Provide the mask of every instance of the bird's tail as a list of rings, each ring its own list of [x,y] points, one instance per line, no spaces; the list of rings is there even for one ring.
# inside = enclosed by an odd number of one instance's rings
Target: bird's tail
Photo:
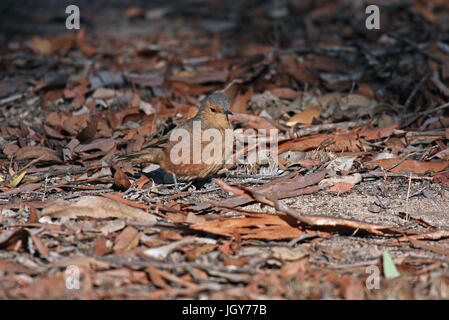
[[[137,152],[117,157],[113,160],[116,161],[127,161],[140,162],[159,163],[159,162],[161,158],[161,154],[162,150],[159,148],[147,148]]]

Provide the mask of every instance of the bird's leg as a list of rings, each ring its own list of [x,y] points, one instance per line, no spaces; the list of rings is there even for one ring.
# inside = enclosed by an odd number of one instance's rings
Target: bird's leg
[[[194,189],[195,191],[196,189],[194,185],[192,185],[193,181],[189,181],[185,186],[180,187],[180,190],[183,191],[190,187],[191,185]]]
[[[173,173],[172,175],[174,180],[175,185],[175,189],[177,193],[180,193],[181,192],[179,188],[178,182],[176,176],[177,175]]]
[[[186,185],[181,187],[177,180],[176,176],[177,175],[173,173],[172,175],[174,180],[175,188],[176,192],[179,193],[180,193],[185,190],[190,186],[191,186],[193,181],[189,181]]]

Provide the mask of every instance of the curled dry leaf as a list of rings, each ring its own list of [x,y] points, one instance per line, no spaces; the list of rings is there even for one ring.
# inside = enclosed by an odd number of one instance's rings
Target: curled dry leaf
[[[124,172],[121,169],[117,168],[115,173],[114,176],[114,185],[118,188],[122,190],[127,190],[130,186],[131,184],[128,178]]]
[[[156,218],[152,215],[140,209],[131,207],[117,201],[101,197],[93,196],[85,196],[74,202],[57,199],[42,210],[40,217],[47,216],[59,217],[80,218],[104,219],[119,218],[127,220],[134,220],[152,222],[156,222]]]
[[[53,150],[46,147],[38,146],[27,146],[20,149],[15,152],[15,159],[18,160],[39,159],[39,161],[43,161],[56,162],[60,163],[61,159],[57,152]]]
[[[0,249],[5,249],[9,250],[16,249],[16,250],[21,247],[27,245],[27,241],[29,234],[29,232],[23,229],[10,229],[12,230],[7,230],[0,233]]]
[[[97,131],[97,125],[100,117],[96,117],[90,121],[87,126],[78,133],[76,137],[81,143],[85,144],[91,142],[94,138]]]

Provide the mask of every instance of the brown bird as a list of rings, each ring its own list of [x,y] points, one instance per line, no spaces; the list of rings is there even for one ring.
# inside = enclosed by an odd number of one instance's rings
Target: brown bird
[[[217,173],[224,165],[225,161],[230,155],[224,153],[229,153],[229,145],[226,149],[225,142],[226,130],[232,130],[227,114],[232,114],[229,109],[230,105],[226,97],[222,93],[215,92],[201,101],[198,112],[195,117],[188,120],[170,131],[155,143],[138,152],[126,155],[116,160],[129,160],[137,162],[153,163],[158,165],[167,172],[172,173],[177,186],[177,178],[187,181],[209,177]],[[232,153],[232,144],[230,150]]]

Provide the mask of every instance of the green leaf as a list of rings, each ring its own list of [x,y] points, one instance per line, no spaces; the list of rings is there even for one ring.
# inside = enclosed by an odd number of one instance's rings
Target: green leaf
[[[384,250],[383,257],[383,270],[385,278],[390,279],[392,279],[400,276],[400,274],[397,269],[395,265],[391,256],[387,250]]]
[[[26,173],[26,171],[23,172],[19,175],[14,178],[14,179],[10,181],[9,186],[13,188],[20,184],[20,183],[25,175]]]

